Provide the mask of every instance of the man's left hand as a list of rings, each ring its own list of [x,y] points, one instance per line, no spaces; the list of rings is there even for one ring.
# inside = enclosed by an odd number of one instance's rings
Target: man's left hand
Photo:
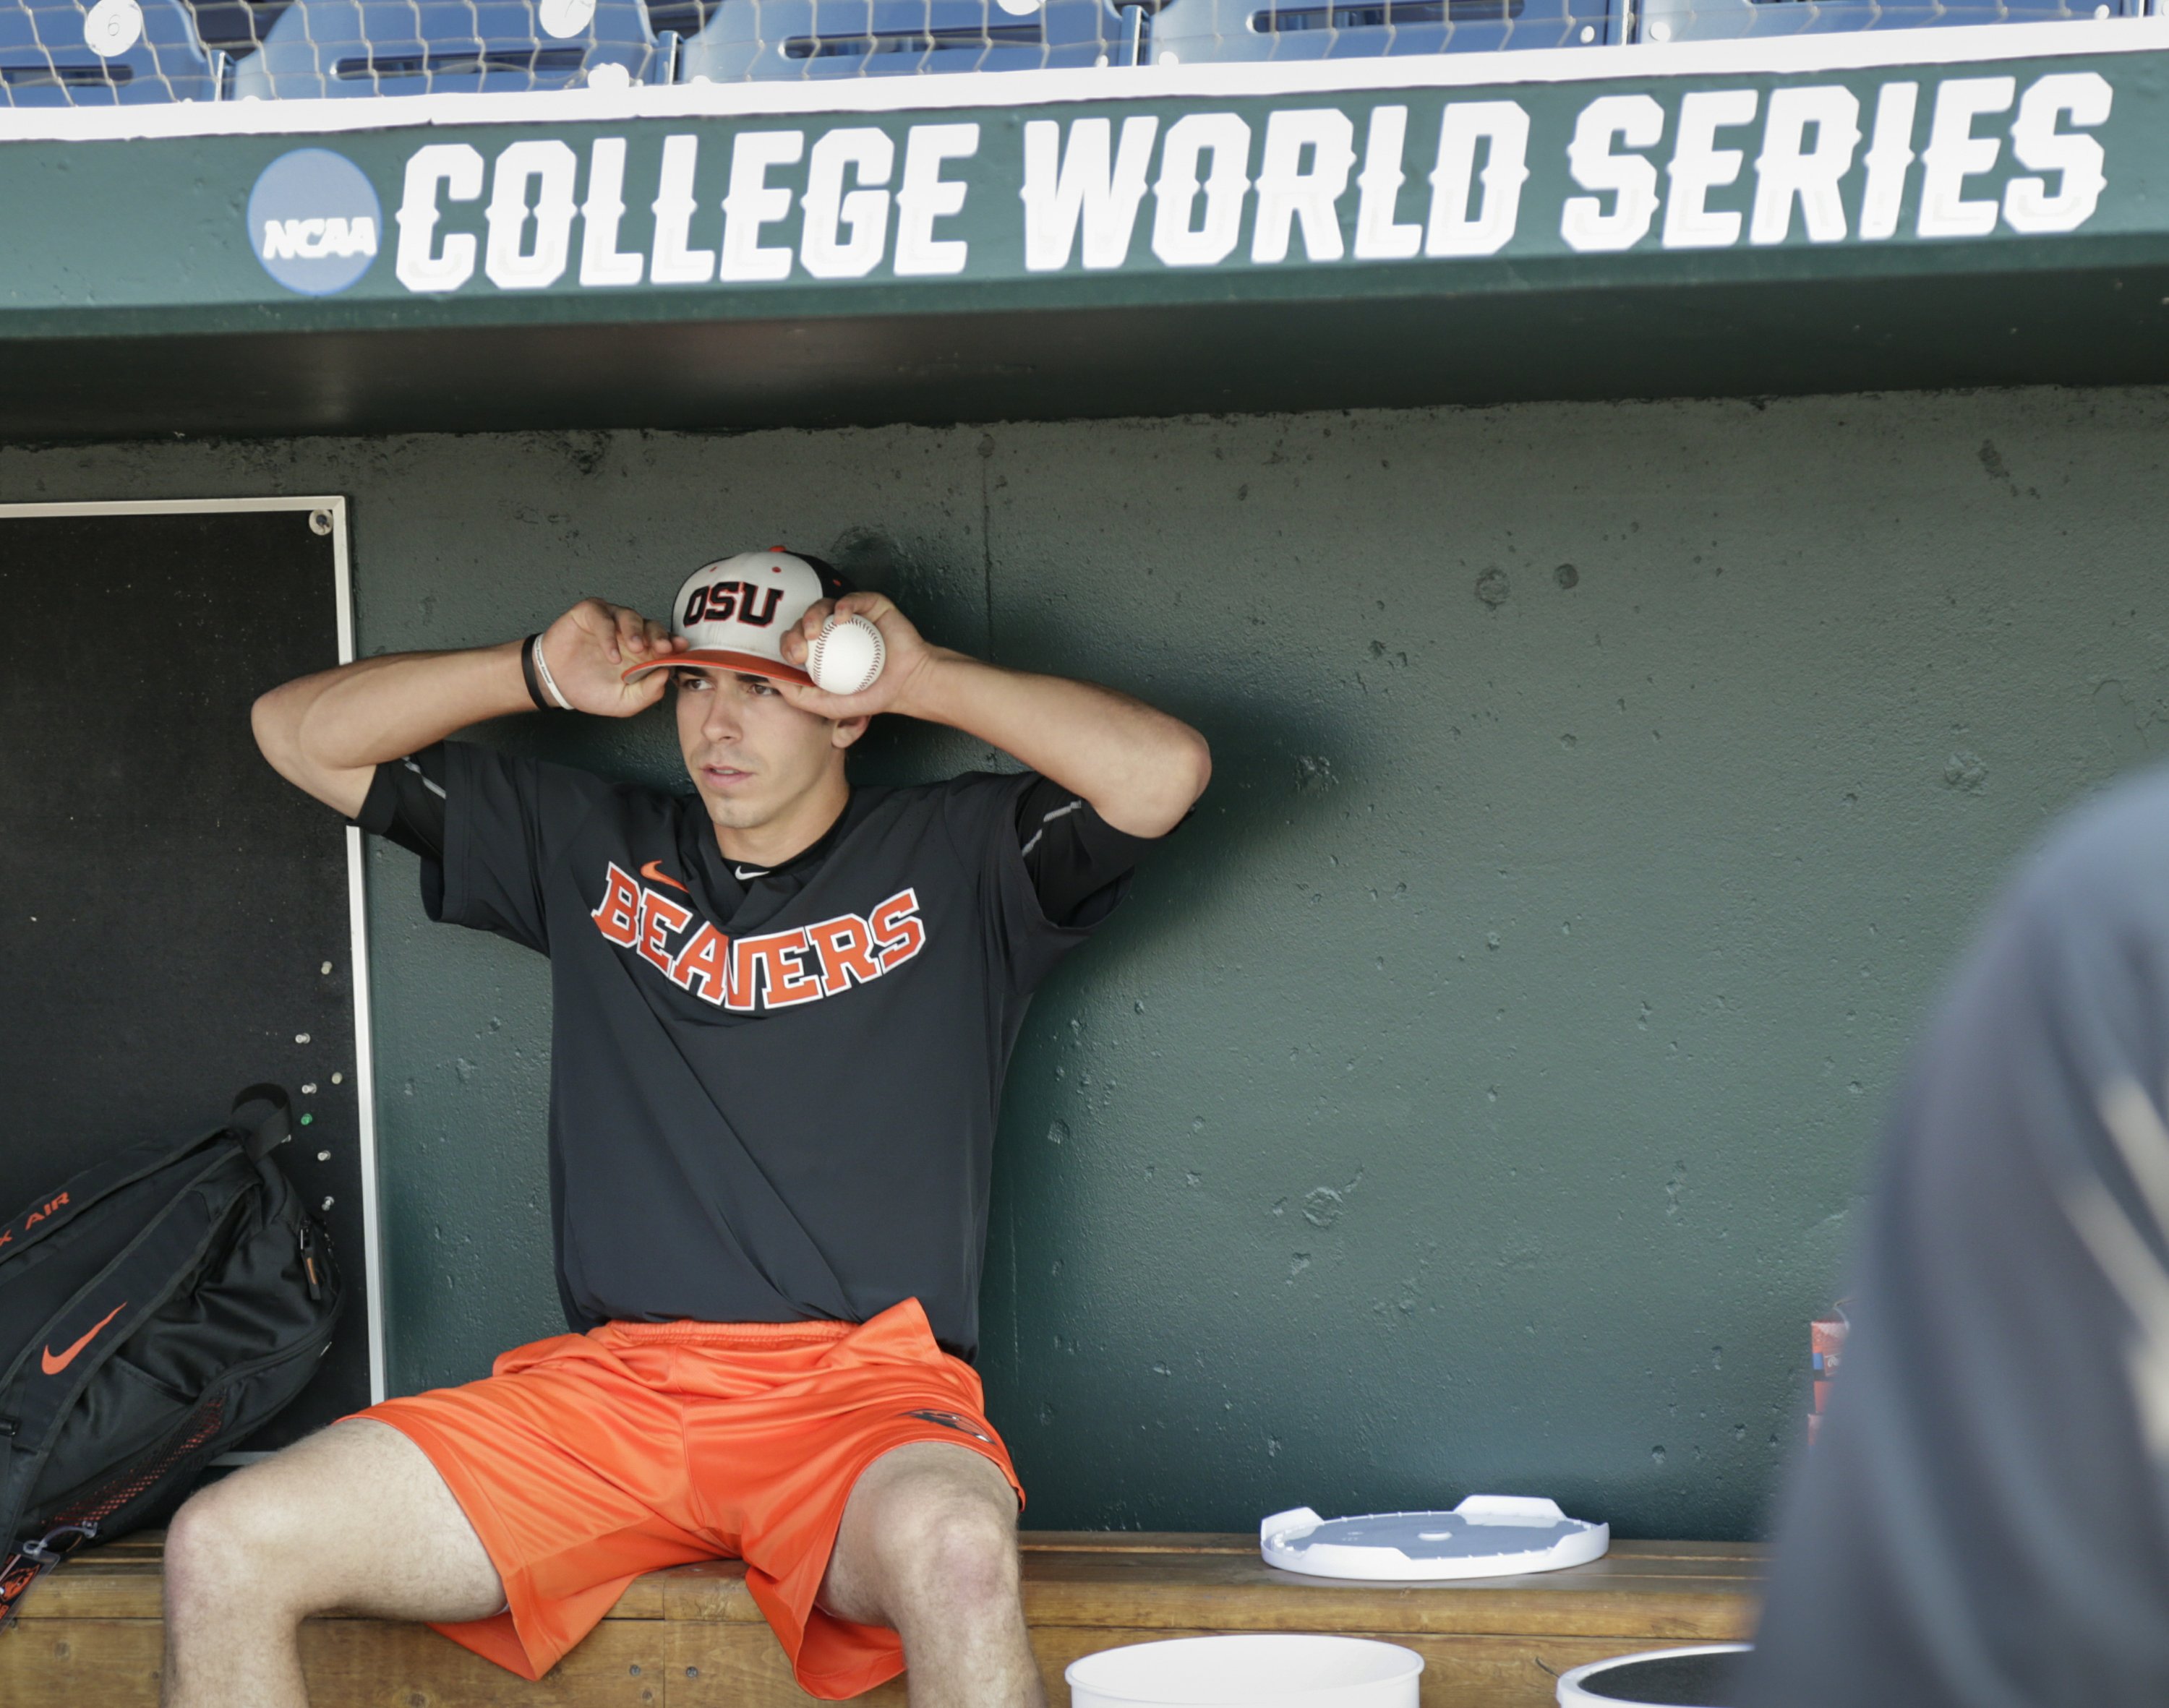
[[[781,681],[775,684],[789,704],[820,717],[835,719],[868,716],[887,711],[909,711],[912,693],[939,655],[890,599],[874,592],[853,592],[833,601],[823,599],[813,604],[781,643],[785,661],[804,668],[811,645],[831,615],[840,620],[855,615],[872,621],[881,632],[885,651],[884,666],[877,679],[862,692],[847,696],[831,694],[815,687]]]

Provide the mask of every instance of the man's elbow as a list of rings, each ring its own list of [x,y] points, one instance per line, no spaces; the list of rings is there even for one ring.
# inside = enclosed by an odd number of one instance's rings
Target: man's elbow
[[[1148,787],[1140,789],[1118,819],[1102,810],[1102,817],[1127,833],[1148,839],[1164,836],[1179,825],[1209,784],[1212,768],[1211,751],[1203,736],[1185,725],[1161,762],[1154,765]]]
[[[342,777],[318,755],[312,753],[306,726],[315,699],[305,679],[270,689],[255,700],[251,709],[251,729],[263,757],[282,778],[316,798],[349,811],[344,796],[351,792]]]
[[[251,730],[262,756],[283,777],[296,781],[303,766],[299,739],[299,715],[286,686],[270,689],[257,698],[251,708]]]
[[[370,764],[342,766],[328,761],[319,751],[313,751],[309,726],[322,678],[304,678],[268,691],[255,700],[251,708],[251,730],[264,758],[280,776],[312,797],[352,819],[361,811],[376,767]]]

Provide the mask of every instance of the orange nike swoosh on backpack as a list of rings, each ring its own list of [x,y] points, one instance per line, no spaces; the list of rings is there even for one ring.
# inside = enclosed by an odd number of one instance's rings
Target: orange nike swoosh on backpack
[[[659,863],[651,859],[641,867],[642,876],[690,892],[685,885],[659,870]]]
[[[49,1347],[41,1350],[41,1366],[45,1375],[56,1375],[65,1369],[89,1342],[125,1307],[127,1301],[124,1301],[56,1358]]]

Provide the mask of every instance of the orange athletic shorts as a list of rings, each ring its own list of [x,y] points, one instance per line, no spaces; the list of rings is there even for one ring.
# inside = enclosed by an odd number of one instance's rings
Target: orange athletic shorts
[[[1024,1499],[1005,1448],[984,1416],[981,1384],[971,1367],[938,1348],[919,1301],[910,1298],[863,1323],[610,1322],[587,1333],[555,1336],[500,1354],[488,1380],[389,1400],[354,1414],[397,1427],[429,1457],[473,1525],[504,1583],[507,1608],[482,1620],[432,1624],[444,1635],[526,1679],[536,1680],[600,1621],[636,1576],[661,1567],[719,1556],[744,1559],[747,1584],[808,1693],[831,1700],[860,1694],[903,1671],[902,1646],[894,1631],[836,1620],[814,1604],[846,1502],[857,1477],[883,1452],[912,1441],[960,1445],[994,1461]]]

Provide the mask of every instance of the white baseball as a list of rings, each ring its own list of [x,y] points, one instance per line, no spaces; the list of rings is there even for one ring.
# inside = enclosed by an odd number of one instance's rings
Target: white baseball
[[[807,670],[817,687],[841,697],[864,692],[878,679],[885,662],[885,644],[877,624],[864,616],[854,614],[839,620],[832,613],[808,650]]]

